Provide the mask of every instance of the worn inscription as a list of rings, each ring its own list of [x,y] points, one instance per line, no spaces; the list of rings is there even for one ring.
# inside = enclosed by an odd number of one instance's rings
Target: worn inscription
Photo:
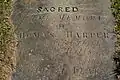
[[[112,58],[114,51],[113,31],[113,27],[112,18],[111,14],[109,10],[109,0],[50,0],[18,0],[15,4],[14,9],[15,9],[13,13],[13,23],[18,27],[17,32],[17,36],[19,41],[18,50],[18,61],[16,69],[16,73],[13,74],[13,76],[12,80],[116,80],[114,79],[113,70],[114,66],[113,65]]]

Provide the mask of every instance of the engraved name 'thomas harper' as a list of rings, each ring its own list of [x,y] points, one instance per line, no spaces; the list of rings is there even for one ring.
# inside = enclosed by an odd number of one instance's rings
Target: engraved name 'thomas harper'
[[[70,7],[66,6],[68,7],[38,7],[37,12],[40,12],[38,13],[43,12],[78,12],[79,10],[79,8],[77,7]]]
[[[87,39],[92,38],[110,38],[109,35],[110,37],[109,33],[103,32],[85,32],[77,33],[79,32],[73,33],[72,31],[68,31],[65,33],[65,37],[70,37],[68,38],[72,37],[70,38],[76,38],[74,37],[79,38],[89,38]],[[40,32],[32,32],[26,33],[22,32],[20,33],[19,34],[19,38],[25,38],[23,39],[32,38],[38,38],[42,37],[42,38],[46,36],[46,34],[42,33],[42,36]],[[51,35],[49,36],[56,37],[55,34],[51,33],[48,34]]]

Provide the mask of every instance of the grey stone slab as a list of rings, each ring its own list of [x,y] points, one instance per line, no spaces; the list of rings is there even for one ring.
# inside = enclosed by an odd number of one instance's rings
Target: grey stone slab
[[[14,10],[12,15],[12,19],[14,24],[17,28],[16,35],[17,33],[19,43],[18,47],[17,58],[17,64],[16,71],[13,75],[12,80],[115,80],[115,75],[113,71],[115,67],[113,62],[114,46],[115,39],[113,31],[114,24],[113,23],[113,18],[110,11],[109,6],[110,8],[110,1],[108,0],[18,0],[14,1]]]

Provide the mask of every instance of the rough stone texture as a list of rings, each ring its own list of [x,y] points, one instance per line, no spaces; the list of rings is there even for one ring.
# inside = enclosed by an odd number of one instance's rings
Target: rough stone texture
[[[13,76],[12,80],[115,80],[113,71],[114,67],[113,59],[112,59],[114,51],[114,42],[113,25],[111,13],[109,9],[110,4],[110,0],[17,0],[14,4],[14,11],[12,19],[13,19],[14,25],[18,26],[17,27],[17,31],[16,34],[18,35],[19,45],[18,49],[17,66],[16,73],[13,74]],[[39,13],[37,12],[37,8],[41,6],[42,7],[46,7],[46,5],[49,9],[51,6],[57,7],[76,7],[80,8],[78,12],[59,12]]]

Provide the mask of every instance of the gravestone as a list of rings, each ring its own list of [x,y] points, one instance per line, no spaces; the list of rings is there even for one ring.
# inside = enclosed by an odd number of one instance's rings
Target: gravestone
[[[114,25],[113,22],[113,18],[110,11],[110,1],[108,0],[14,0],[14,8],[12,16],[12,19],[15,26],[17,26],[17,30],[16,32],[18,39],[17,62],[16,71],[17,72],[13,73],[12,80],[115,80],[115,75],[113,71],[115,67],[113,62],[114,44],[115,40],[113,30]]]

